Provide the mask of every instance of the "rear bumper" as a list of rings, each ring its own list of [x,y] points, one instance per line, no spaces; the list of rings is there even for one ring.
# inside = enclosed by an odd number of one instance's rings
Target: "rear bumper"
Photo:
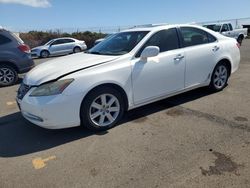
[[[31,58],[32,57],[27,57],[29,58],[25,58],[24,60],[19,63],[18,64],[18,73],[23,74],[21,73],[25,73],[29,71],[33,68],[34,68],[35,65],[34,62]]]
[[[87,45],[82,45],[81,48],[82,52],[83,51],[87,49]]]

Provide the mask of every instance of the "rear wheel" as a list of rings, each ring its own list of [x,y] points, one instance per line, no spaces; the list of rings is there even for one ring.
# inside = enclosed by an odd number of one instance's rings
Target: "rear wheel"
[[[73,51],[74,53],[78,53],[81,52],[81,48],[79,47],[75,47]]]
[[[15,69],[10,66],[6,65],[0,65],[0,86],[9,86],[15,84],[18,79],[18,75]]]
[[[42,52],[41,50],[40,57],[44,58],[48,58],[50,54],[49,53],[47,50],[43,50]]]
[[[210,86],[211,89],[215,91],[220,91],[224,89],[227,85],[228,80],[230,73],[229,74],[229,69],[227,65],[228,64],[221,62],[223,63],[220,63],[216,66],[212,75]]]
[[[124,101],[121,94],[116,90],[110,87],[100,87],[89,93],[83,102],[81,108],[81,115],[82,125],[89,129],[96,131],[101,131],[109,129],[115,126],[119,121],[122,117],[124,113]]]

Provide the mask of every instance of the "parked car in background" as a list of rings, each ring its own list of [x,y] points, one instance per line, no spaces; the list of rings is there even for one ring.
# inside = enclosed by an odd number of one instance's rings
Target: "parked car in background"
[[[3,29],[0,29],[0,86],[7,86],[12,85],[16,83],[18,79],[18,74],[25,73],[27,72],[34,67],[34,63],[31,57],[30,50],[29,46],[28,46],[17,36],[11,32]]]
[[[109,129],[117,124],[122,117],[125,111],[129,110],[175,95],[197,88],[207,86],[214,91],[218,91],[222,90],[226,87],[230,75],[238,69],[240,61],[240,56],[239,45],[236,40],[224,36],[203,27],[191,25],[170,25],[164,26],[137,28],[128,30],[115,34],[98,45],[94,47],[85,53],[75,54],[65,57],[55,59],[42,64],[38,66],[28,73],[18,91],[17,100],[23,116],[31,122],[42,127],[52,129],[57,129],[82,125],[88,128],[96,131]]]
[[[87,45],[86,45],[85,41],[78,40],[73,38],[59,38],[51,40],[44,45],[33,48],[32,47],[31,53],[33,57],[37,57],[46,58],[50,56],[59,55],[63,55],[73,53],[77,53],[87,49]]]
[[[105,40],[109,37],[113,35],[114,34],[108,34],[105,38],[101,38],[96,40],[94,44],[94,46]]]
[[[247,28],[235,29],[234,30],[231,23],[222,23],[220,24],[213,24],[203,25],[203,26],[216,32],[218,32],[228,37],[235,38],[241,45],[242,43],[242,42],[247,36],[248,31]]]

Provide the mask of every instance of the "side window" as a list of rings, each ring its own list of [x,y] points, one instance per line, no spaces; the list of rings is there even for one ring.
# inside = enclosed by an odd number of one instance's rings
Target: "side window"
[[[212,35],[208,33],[207,34],[208,38],[208,42],[211,43],[217,41],[217,38],[216,38]]]
[[[186,47],[198,45],[205,44],[209,42],[208,36],[207,32],[204,31],[200,29],[189,27],[181,27],[180,29],[182,36],[183,40],[183,44],[185,48]]]
[[[157,46],[160,48],[160,52],[164,52],[176,49],[180,48],[179,47],[179,41],[177,33],[177,31],[174,27],[173,29],[163,30],[156,33],[147,41],[139,51],[136,56],[136,57],[140,57],[141,54],[144,49],[149,46]]]
[[[222,29],[221,33],[222,32],[226,32],[230,30],[229,29],[228,24],[223,24]]]
[[[75,41],[71,39],[64,39],[64,43],[71,43]]]
[[[6,44],[10,42],[12,41],[8,38],[2,35],[0,35],[0,45]]]
[[[64,42],[64,40],[62,39],[60,39],[55,41],[51,44],[53,45],[57,45],[65,43]]]

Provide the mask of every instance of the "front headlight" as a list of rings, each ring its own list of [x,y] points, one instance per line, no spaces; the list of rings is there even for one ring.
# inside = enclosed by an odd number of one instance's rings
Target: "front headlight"
[[[74,79],[64,79],[66,80],[61,80],[45,84],[38,87],[30,94],[31,97],[42,96],[48,96],[61,94],[69,84],[73,82]]]

